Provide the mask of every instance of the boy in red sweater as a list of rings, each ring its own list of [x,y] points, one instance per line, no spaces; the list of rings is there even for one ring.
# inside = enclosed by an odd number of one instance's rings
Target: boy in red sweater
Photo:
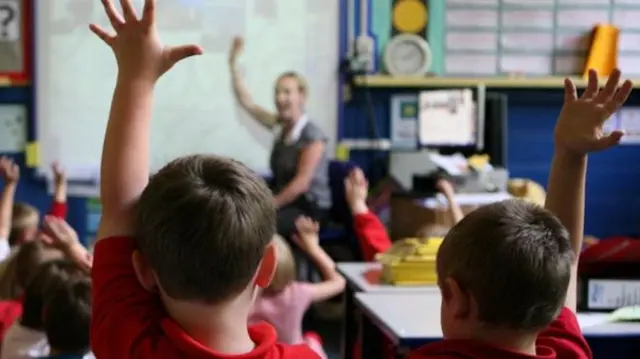
[[[391,248],[392,242],[383,224],[377,216],[369,210],[367,205],[368,183],[361,169],[359,168],[354,168],[345,180],[345,195],[354,218],[353,223],[356,236],[357,237],[364,261],[375,261],[376,255],[386,251]],[[441,179],[436,184],[437,190],[446,197],[448,204],[448,209],[452,223],[458,223],[464,216],[462,210],[456,201],[454,191],[453,185],[445,179]],[[416,233],[416,236],[425,237],[436,237],[443,236],[441,228],[434,226],[427,226],[420,233]]]
[[[623,133],[603,134],[602,124],[624,103],[633,85],[627,80],[618,89],[621,73],[615,69],[603,89],[599,90],[597,74],[590,70],[588,85],[581,97],[577,98],[575,85],[569,80],[565,80],[565,102],[555,127],[555,150],[548,183],[548,192],[545,209],[519,200],[512,200],[482,207],[470,213],[449,232],[439,250],[437,261],[440,288],[442,296],[441,322],[445,340],[424,346],[410,353],[410,359],[431,358],[435,359],[456,358],[496,359],[503,358],[587,359],[593,356],[580,330],[575,313],[576,304],[577,256],[582,245],[587,154],[617,145]]]
[[[171,47],[162,45],[156,27],[156,0],[145,0],[142,14],[139,18],[130,0],[121,0],[122,14],[118,13],[111,0],[101,0],[115,35],[91,24],[91,30],[113,50],[118,64],[118,72],[103,149],[100,186],[103,211],[92,269],[93,288],[91,344],[95,356],[100,359],[203,358],[319,358],[307,345],[288,346],[276,343],[276,331],[268,324],[247,325],[248,313],[258,290],[269,285],[276,265],[275,250],[271,242],[275,232],[275,208],[272,195],[263,180],[239,162],[214,156],[189,156],[174,160],[150,178],[149,174],[151,113],[154,87],[160,77],[180,60],[203,53],[201,48],[194,45]]]

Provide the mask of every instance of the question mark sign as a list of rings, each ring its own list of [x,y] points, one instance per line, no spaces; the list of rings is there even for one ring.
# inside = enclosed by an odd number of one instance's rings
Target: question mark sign
[[[8,33],[8,26],[15,18],[15,11],[13,7],[4,3],[3,5],[0,5],[0,11],[1,17],[0,24],[1,28],[0,30],[0,34],[2,38],[6,38],[9,34]]]

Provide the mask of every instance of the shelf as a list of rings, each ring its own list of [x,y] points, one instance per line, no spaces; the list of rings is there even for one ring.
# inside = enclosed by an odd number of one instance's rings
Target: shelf
[[[0,76],[0,88],[3,87],[20,87],[27,86],[29,82],[25,81],[15,81],[11,79],[8,77]]]
[[[383,88],[443,88],[470,87],[483,84],[488,88],[502,88],[525,89],[533,88],[542,89],[559,89],[564,87],[564,78],[560,77],[537,77],[521,78],[499,77],[487,77],[481,78],[463,77],[394,77],[386,75],[372,75],[370,76],[358,76],[355,80],[355,84],[362,87]],[[573,78],[577,87],[586,87],[586,81],[581,78]],[[640,78],[634,81],[634,88],[640,88]]]

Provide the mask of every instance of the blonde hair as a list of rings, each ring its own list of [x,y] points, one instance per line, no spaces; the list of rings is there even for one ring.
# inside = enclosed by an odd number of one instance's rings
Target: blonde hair
[[[273,237],[273,243],[275,247],[276,251],[277,266],[272,280],[269,286],[265,290],[265,294],[277,294],[284,290],[289,284],[295,280],[296,276],[296,267],[294,258],[290,247],[283,237],[277,234]]]
[[[307,82],[303,76],[296,72],[292,71],[288,71],[283,73],[277,78],[276,84],[278,83],[283,79],[288,78],[293,79],[297,82],[298,86],[298,90],[304,95],[307,96],[308,94],[308,87]]]
[[[16,203],[13,207],[10,233],[9,238],[9,244],[12,245],[17,244],[21,239],[22,231],[29,228],[37,227],[40,219],[40,212],[33,206],[26,203]]]
[[[544,206],[546,197],[546,192],[543,186],[533,181],[528,179],[519,178],[515,178],[508,181],[507,189],[510,194],[515,197],[540,206]]]

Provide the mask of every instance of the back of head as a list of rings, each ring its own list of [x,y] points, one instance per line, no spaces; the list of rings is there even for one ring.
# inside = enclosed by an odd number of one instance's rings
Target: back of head
[[[17,203],[13,206],[11,228],[8,240],[11,246],[21,244],[24,242],[28,242],[34,238],[38,228],[40,215],[38,210],[33,206],[26,203]]]
[[[177,300],[197,301],[213,304],[225,301],[237,295],[245,289],[253,278],[267,247],[275,232],[275,208],[272,195],[265,182],[240,162],[221,157],[196,155],[180,158],[168,164],[151,178],[138,203],[136,223],[136,239],[141,252],[155,272],[160,285],[167,296]]]
[[[439,249],[437,260],[438,275],[441,286],[445,278],[453,278],[462,289],[471,293],[477,304],[478,320],[484,324],[503,329],[534,332],[547,326],[555,317],[563,306],[570,278],[571,268],[574,257],[567,231],[555,216],[544,208],[519,200],[510,200],[481,207],[469,214],[450,230]],[[448,295],[443,289],[444,298]]]
[[[35,275],[26,288],[24,293],[23,312],[21,323],[24,326],[36,330],[43,330],[43,314],[44,306],[48,294],[54,293],[67,283],[74,280],[86,278],[87,274],[72,261],[62,260],[51,260],[40,265]]]
[[[48,295],[44,311],[44,328],[50,348],[57,353],[74,353],[83,354],[89,351],[89,337],[91,314],[91,281],[87,278],[82,278],[67,282]]]
[[[61,257],[61,253],[58,251],[48,247],[40,241],[33,241],[21,245],[15,257],[15,273],[17,284],[24,289],[36,274],[39,269],[40,265],[50,260]]]
[[[290,246],[281,235],[275,235],[273,241],[275,245],[277,261],[277,266],[272,280],[269,286],[265,290],[265,294],[277,294],[284,290],[289,284],[295,280],[296,276],[296,270],[295,261]]]

